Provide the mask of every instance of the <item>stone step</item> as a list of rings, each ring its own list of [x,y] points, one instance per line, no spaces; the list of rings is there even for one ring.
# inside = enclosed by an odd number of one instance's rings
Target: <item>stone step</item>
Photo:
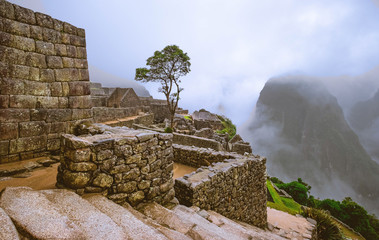
[[[66,216],[60,212],[56,205],[51,203],[44,194],[27,187],[7,187],[2,193],[0,200],[0,205],[13,221],[17,227],[22,236],[32,239],[83,239],[84,237],[79,226]]]
[[[127,237],[122,228],[115,223],[110,217],[103,213],[97,208],[87,201],[75,193],[67,190],[59,189],[52,190],[44,190],[40,191],[53,205],[57,207],[61,214],[68,216],[68,218],[78,225],[86,239],[97,239],[101,240],[106,239],[126,239]]]
[[[2,208],[0,208],[0,239],[15,240],[16,240],[20,239],[17,231],[15,226],[10,218]]]
[[[214,237],[214,239],[227,239],[232,240],[244,239],[248,239],[249,236],[245,234],[239,234],[236,232],[229,232],[228,230],[221,228],[215,224],[209,221],[203,217],[198,214],[194,209],[186,207],[182,205],[177,205],[173,210],[174,214],[175,213],[182,218],[184,218],[196,225],[196,227],[199,231],[203,232],[205,230],[208,234],[212,234]]]
[[[128,236],[128,239],[137,240],[151,239],[162,240],[167,240],[167,238],[156,229],[149,226],[139,219],[127,209],[109,200],[103,196],[96,195],[98,196],[92,196],[86,199],[89,202],[103,213],[110,217],[117,225],[119,225]]]
[[[227,231],[240,236],[246,239],[272,240],[281,240],[286,239],[272,233],[250,225],[247,225],[250,227],[246,227],[230,219],[225,217],[218,213],[213,211],[207,211],[207,219],[214,224],[218,226]]]
[[[146,224],[158,230],[159,231],[169,239],[172,240],[190,240],[193,239],[184,234],[179,232],[163,226],[159,224],[152,219],[147,217],[140,212],[131,207],[129,204],[126,203],[122,206],[125,208],[136,217],[140,220],[144,222]]]

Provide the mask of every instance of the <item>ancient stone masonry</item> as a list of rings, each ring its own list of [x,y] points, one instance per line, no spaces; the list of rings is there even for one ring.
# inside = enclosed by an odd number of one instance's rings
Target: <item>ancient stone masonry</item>
[[[173,199],[175,194],[173,187],[173,165],[172,142],[172,134],[157,133],[149,131],[135,130],[117,127],[113,128],[105,125],[94,125],[94,135],[84,135],[80,137],[68,134],[62,136],[62,148],[61,165],[58,169],[57,183],[59,187],[66,187],[71,189],[75,189],[79,193],[92,193],[101,192],[110,199],[118,203],[127,202],[134,206],[138,205],[139,203],[152,201],[163,204],[167,203]]]
[[[0,0],[0,163],[10,162],[40,156],[49,151],[60,150],[60,134],[72,132],[76,124],[85,119],[91,121],[92,117],[85,34],[84,29],[75,27],[68,23],[57,20],[47,15],[40,13]]]
[[[267,223],[266,187],[265,183],[266,179],[265,172],[266,170],[265,165],[266,159],[262,158],[240,156],[240,158],[234,159],[228,159],[223,162],[215,163],[212,166],[200,168],[195,172],[175,180],[175,187],[176,197],[181,204],[188,206],[197,206],[206,210],[213,210],[229,218],[245,222],[260,227],[265,227]]]
[[[174,139],[173,137],[174,143],[182,145],[193,146],[206,148],[210,148],[214,150],[219,151],[224,150],[220,142],[218,142],[212,139],[204,138],[191,135],[189,135],[174,133]]]

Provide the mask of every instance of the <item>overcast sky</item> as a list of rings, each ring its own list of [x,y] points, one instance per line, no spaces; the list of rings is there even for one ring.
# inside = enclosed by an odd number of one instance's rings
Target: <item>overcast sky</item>
[[[79,0],[13,0],[10,1],[46,13],[56,18],[86,29],[87,50],[89,63],[107,72],[129,79],[134,79],[135,68],[145,66],[146,60],[156,50],[160,50],[170,44],[176,44],[190,56],[192,65],[190,74],[184,78],[181,106],[192,111],[202,108],[225,114],[239,125],[248,119],[264,84],[270,77],[296,73],[318,76],[361,75],[379,64],[379,0],[259,0],[194,0],[190,1],[166,0]],[[156,90],[158,86],[145,85],[155,98],[163,98]]]

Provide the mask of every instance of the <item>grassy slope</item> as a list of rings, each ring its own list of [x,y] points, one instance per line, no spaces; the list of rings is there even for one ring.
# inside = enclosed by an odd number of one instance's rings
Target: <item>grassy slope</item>
[[[267,182],[267,187],[274,201],[274,202],[267,201],[267,206],[271,208],[272,208],[289,213],[293,215],[300,213],[301,209],[301,205],[296,202],[292,199],[281,197],[279,195],[271,184],[271,183],[268,179]],[[336,221],[336,223],[345,237],[349,237],[353,240],[364,240],[364,238],[356,234]]]

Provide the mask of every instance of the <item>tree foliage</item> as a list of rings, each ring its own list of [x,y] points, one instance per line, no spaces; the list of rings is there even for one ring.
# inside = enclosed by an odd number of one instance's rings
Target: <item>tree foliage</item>
[[[145,82],[159,82],[162,86],[157,90],[165,95],[171,116],[171,128],[173,128],[173,121],[180,97],[180,92],[184,90],[179,86],[181,82],[180,78],[184,76],[190,72],[190,59],[187,54],[182,51],[178,46],[174,45],[170,45],[165,47],[162,51],[155,51],[154,55],[148,58],[146,64],[149,68],[137,68],[136,71],[135,80]]]

